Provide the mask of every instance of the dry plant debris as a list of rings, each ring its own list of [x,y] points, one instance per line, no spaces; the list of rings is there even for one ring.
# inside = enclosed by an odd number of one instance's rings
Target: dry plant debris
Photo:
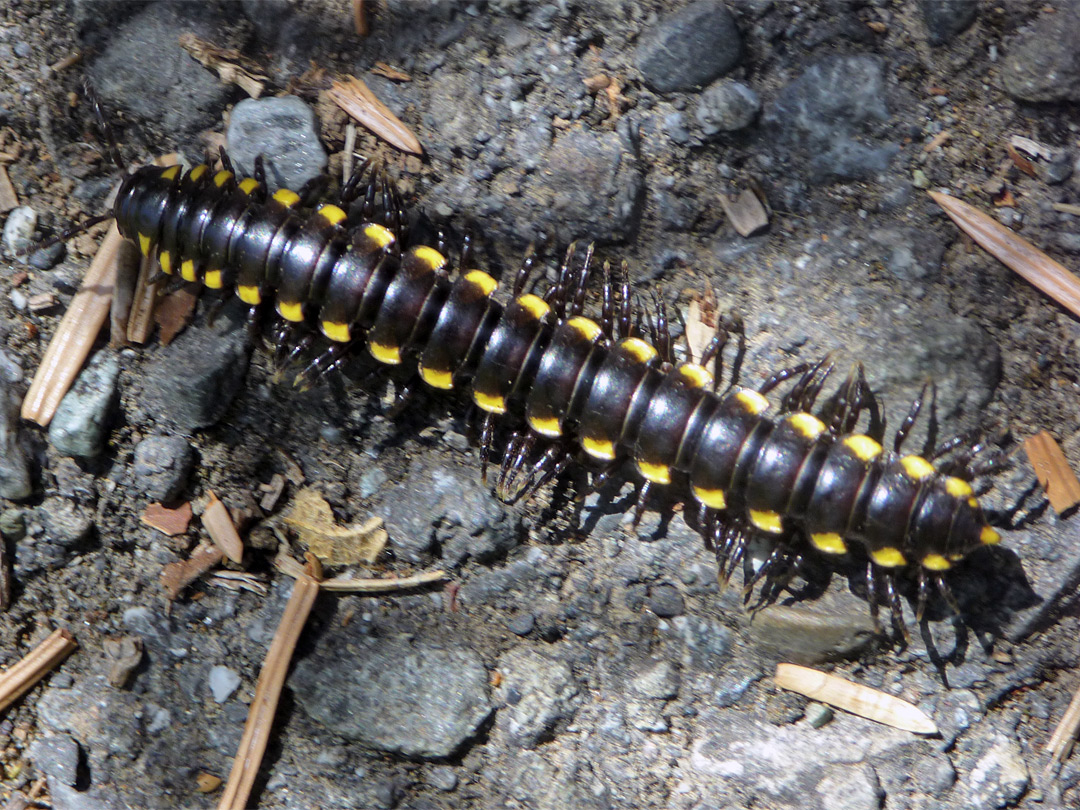
[[[878,690],[820,671],[792,664],[781,663],[777,665],[775,680],[777,686],[863,717],[896,728],[926,735],[938,734],[938,730],[931,718],[913,704]]]
[[[1080,317],[1080,278],[1027,241],[976,208],[958,199],[939,192],[929,191],[930,195],[945,211],[958,227],[966,233],[981,247],[1074,314]]]
[[[368,36],[370,30],[367,17],[366,0],[352,0],[352,4],[351,2],[355,33],[359,36],[364,37]]]
[[[338,525],[330,506],[315,489],[305,488],[296,493],[291,510],[282,519],[296,531],[301,542],[318,558],[328,564],[335,566],[374,562],[385,546],[388,538],[387,532],[382,528],[382,519],[373,517],[360,524]]]
[[[371,69],[371,73],[382,76],[393,81],[406,82],[412,82],[412,76],[383,62],[380,61],[375,63],[374,67]]]
[[[17,207],[19,204],[18,198],[8,176],[6,167],[0,163],[0,214],[5,213]]]
[[[65,629],[57,629],[29,653],[0,675],[0,712],[4,711],[67,657],[78,646],[71,633]]]
[[[176,508],[168,508],[159,503],[150,503],[139,518],[143,524],[155,529],[170,537],[179,535],[186,532],[192,518],[192,508],[190,503],[185,503]]]
[[[321,587],[325,591],[362,593],[383,593],[419,587],[443,580],[448,576],[444,570],[435,570],[405,577],[359,578],[344,575],[322,580]],[[303,566],[286,554],[279,554],[274,561],[275,567],[284,574],[296,578],[303,572]]]
[[[743,237],[748,237],[768,226],[769,222],[768,214],[757,195],[745,188],[734,199],[722,193],[718,197],[726,215],[738,234]]]
[[[200,543],[191,553],[187,560],[170,563],[163,568],[159,578],[167,594],[170,601],[174,601],[186,587],[212,568],[221,562],[224,556],[223,552],[218,548],[207,543]]]
[[[167,295],[158,302],[154,315],[154,320],[160,327],[159,338],[162,345],[169,345],[172,341],[191,321],[194,315],[198,299],[196,294],[185,288],[180,288]]]
[[[1080,504],[1080,483],[1058,444],[1046,430],[1026,439],[1024,445],[1025,451],[1040,483],[1045,491],[1053,509],[1060,514]]]
[[[110,685],[120,689],[126,685],[132,673],[139,665],[143,656],[143,643],[141,638],[129,635],[114,639],[104,639],[102,648],[109,666],[107,678]]]
[[[269,740],[275,713],[290,661],[300,635],[319,591],[321,569],[314,557],[309,555],[307,565],[297,580],[262,666],[242,738],[224,791],[218,806],[219,810],[243,810],[248,807],[248,800]]]
[[[334,80],[328,94],[329,98],[354,119],[373,133],[401,151],[417,155],[423,155],[423,148],[419,141],[409,128],[388,109],[360,79],[349,75],[344,81]]]
[[[21,412],[22,418],[35,422],[44,428],[49,424],[59,404],[78,374],[109,314],[116,280],[117,258],[123,238],[113,222],[86,274],[79,291],[74,296],[51,341],[23,401]]]
[[[1050,754],[1051,760],[1047,770],[1052,769],[1054,765],[1064,761],[1068,757],[1077,736],[1078,729],[1080,729],[1080,687],[1074,693],[1071,701],[1059,723],[1052,734],[1045,747],[1046,752]]]
[[[178,41],[181,47],[203,65],[209,69],[217,72],[222,81],[238,86],[253,98],[259,98],[265,88],[267,77],[236,51],[231,49],[221,49],[191,34],[183,34]]]
[[[202,514],[202,524],[216,547],[233,562],[238,564],[242,562],[244,547],[228,509],[213,491],[209,491],[209,501]]]

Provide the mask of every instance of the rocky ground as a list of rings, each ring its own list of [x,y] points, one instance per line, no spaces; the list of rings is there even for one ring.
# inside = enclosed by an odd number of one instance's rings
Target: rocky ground
[[[0,522],[15,588],[0,625],[3,662],[13,663],[56,626],[72,630],[80,650],[0,721],[4,795],[44,776],[55,808],[214,807],[213,776],[227,777],[267,646],[292,584],[268,564],[278,541],[256,521],[242,568],[265,578],[265,594],[197,584],[171,603],[158,581],[163,566],[188,556],[200,529],[170,539],[139,522],[151,500],[203,501],[209,489],[249,516],[275,473],[290,478],[279,513],[303,484],[316,486],[345,522],[382,516],[391,538],[379,571],[449,570],[451,585],[394,596],[321,595],[298,652],[256,796],[263,808],[961,808],[1076,806],[1080,772],[1074,759],[1048,780],[1042,748],[1076,687],[1080,528],[1048,510],[960,567],[954,579],[968,622],[959,627],[936,616],[905,647],[883,643],[844,576],[822,574],[823,595],[746,613],[737,588],[718,591],[712,559],[679,510],[659,503],[632,529],[629,486],[575,502],[576,480],[521,507],[503,506],[482,483],[463,409],[424,392],[401,416],[391,418],[392,386],[351,369],[304,394],[274,381],[266,351],[252,351],[241,317],[205,313],[171,345],[100,350],[48,432],[16,421],[16,404],[87,264],[88,238],[16,261],[10,248],[31,222],[24,210],[6,217],[0,300],[3,321]],[[89,75],[129,161],[177,149],[196,160],[231,111],[230,149],[293,164],[339,172],[345,120],[320,97],[327,74],[359,75],[421,138],[427,157],[405,159],[363,134],[357,150],[384,154],[410,199],[455,234],[475,224],[485,268],[512,268],[532,241],[550,258],[572,238],[594,240],[605,257],[628,260],[636,290],[658,289],[680,313],[694,295],[743,314],[750,338],[746,380],[830,351],[844,364],[862,359],[895,424],[928,376],[937,380],[943,433],[977,428],[1013,444],[1045,427],[1078,463],[1077,321],[959,236],[923,190],[943,189],[985,210],[1069,266],[1080,263],[1079,219],[1052,206],[1079,203],[1080,3],[958,0],[593,2],[375,3],[368,38],[355,36],[348,4],[331,0],[170,3],[9,1],[0,8],[0,143],[18,200],[34,210],[38,239],[103,210],[117,174],[100,155],[92,112],[77,91]],[[826,709],[773,687],[775,662],[809,661],[920,704],[943,732],[929,740]],[[290,93],[300,100],[231,110],[244,95],[193,60],[176,42],[185,32],[245,54],[268,76],[270,95]],[[725,216],[720,196],[751,188],[769,202],[769,229],[743,238]],[[1032,477],[1021,454],[988,498],[996,507],[1014,503]],[[109,684],[110,652],[138,639],[144,656],[124,687]],[[1046,146],[1030,177],[1006,153],[1014,135]],[[376,62],[409,74],[408,83],[378,76]],[[51,292],[58,307],[30,306]]]

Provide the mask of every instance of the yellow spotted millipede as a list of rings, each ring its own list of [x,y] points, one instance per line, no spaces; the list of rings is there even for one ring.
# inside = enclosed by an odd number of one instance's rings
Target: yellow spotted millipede
[[[574,284],[564,278],[544,297],[525,292],[522,273],[507,304],[496,298],[497,281],[480,269],[450,273],[442,252],[428,246],[405,246],[395,229],[371,220],[352,223],[342,206],[327,203],[306,214],[298,194],[285,188],[270,195],[261,177],[237,180],[227,163],[225,170],[142,167],[126,177],[112,211],[120,231],[148,256],[155,252],[165,273],[236,295],[252,307],[272,298],[283,321],[317,327],[339,353],[362,340],[375,361],[390,366],[413,362],[426,385],[444,390],[465,388],[485,417],[481,451],[486,465],[494,423],[519,427],[503,456],[503,477],[526,479],[515,491],[537,486],[575,458],[612,468],[630,459],[643,480],[638,515],[650,488],[685,479],[698,506],[701,531],[714,545],[724,577],[730,574],[752,535],[772,537],[776,551],[753,580],[787,569],[811,548],[826,558],[853,553],[865,558],[869,601],[876,616],[880,586],[886,589],[895,622],[899,607],[893,579],[903,570],[918,579],[920,617],[930,582],[955,606],[943,573],[975,549],[1000,542],[1000,536],[988,523],[970,481],[982,473],[972,451],[945,471],[932,466],[932,446],[919,455],[899,454],[921,404],[920,396],[894,439],[892,452],[883,448],[885,425],[859,368],[816,414],[810,412],[830,371],[823,360],[775,374],[757,391],[731,384],[721,392],[718,339],[708,353],[717,358],[715,376],[701,363],[675,364],[665,326],[648,341],[632,323],[625,283],[620,316],[612,318],[613,285],[606,279],[601,322],[581,316],[585,270]],[[771,413],[766,394],[788,378],[796,382]],[[861,413],[871,414],[866,433],[853,432]],[[353,182],[341,205],[358,196]]]

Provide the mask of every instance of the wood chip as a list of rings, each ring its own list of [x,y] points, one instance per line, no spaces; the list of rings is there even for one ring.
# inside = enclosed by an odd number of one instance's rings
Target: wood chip
[[[376,61],[370,72],[373,74],[382,76],[393,81],[406,82],[411,82],[412,80],[410,75],[383,62]]]
[[[180,535],[187,531],[193,514],[191,504],[186,502],[175,508],[168,508],[159,503],[152,503],[147,506],[140,518],[143,524],[155,529],[170,537]]]
[[[748,237],[767,227],[769,223],[768,214],[757,195],[745,188],[733,199],[722,193],[719,196],[721,205],[739,236]]]
[[[309,559],[308,565],[297,579],[281,620],[262,666],[240,744],[224,791],[217,810],[245,810],[268,743],[279,698],[296,644],[318,594],[321,571],[314,559]]]
[[[265,514],[273,511],[284,489],[286,483],[285,478],[281,474],[275,473],[268,484],[259,485],[264,494],[259,501],[259,505]]]
[[[52,292],[43,292],[29,297],[27,300],[27,305],[31,312],[38,313],[49,309],[57,305],[58,301],[57,297]]]
[[[360,79],[349,75],[344,81],[333,81],[331,89],[327,91],[328,97],[359,123],[376,135],[402,151],[418,155],[423,155],[423,148],[416,136],[374,94]]]
[[[116,276],[116,260],[123,239],[113,222],[98,252],[87,271],[79,291],[74,296],[53,337],[23,401],[21,412],[22,418],[35,422],[44,428],[49,424],[61,400],[68,390],[80,370],[109,314]]]
[[[1051,208],[1056,211],[1062,212],[1077,216],[1080,216],[1080,205],[1064,203],[1052,203]]]
[[[216,71],[223,82],[237,85],[253,98],[258,98],[265,89],[267,78],[248,60],[244,59],[238,51],[220,48],[187,32],[177,39],[181,47],[208,69]]]
[[[1044,489],[1052,507],[1059,515],[1080,504],[1080,483],[1060,447],[1051,434],[1044,430],[1037,434],[1026,439],[1024,445],[1025,451],[1040,483]]]
[[[937,734],[938,730],[930,717],[920,709],[909,702],[872,688],[820,671],[792,664],[780,663],[777,667],[775,678],[776,685],[818,701],[895,728],[928,735]]]
[[[942,207],[953,221],[981,247],[1074,314],[1080,317],[1080,278],[1027,241],[976,208],[946,194],[930,191],[930,195],[938,205]]]
[[[123,688],[127,683],[131,675],[141,662],[143,655],[143,640],[137,636],[124,636],[116,639],[108,639],[103,640],[102,648],[109,666],[107,678],[110,685],[117,688]]]
[[[1023,156],[1010,144],[1006,144],[1006,151],[1012,161],[1020,171],[1032,177],[1037,177],[1037,172],[1033,164],[1028,159]]]
[[[939,133],[926,144],[922,147],[922,154],[929,154],[942,145],[951,138],[952,134],[948,129]]]
[[[200,543],[191,553],[187,560],[170,563],[164,567],[159,577],[160,582],[167,592],[170,601],[174,601],[185,588],[205,573],[221,562],[224,556],[221,550],[209,543]]]
[[[1050,160],[1054,157],[1054,153],[1052,149],[1027,137],[1019,136],[1012,136],[1009,141],[1009,145],[1034,157],[1044,160]]]
[[[180,288],[165,296],[158,304],[154,314],[154,319],[160,327],[159,339],[162,345],[167,345],[192,321],[199,297],[187,288]]]
[[[204,772],[200,772],[196,777],[196,788],[198,792],[206,794],[216,791],[221,785],[223,780],[218,776]]]
[[[244,590],[264,596],[270,591],[257,575],[245,572],[229,571],[217,571],[207,580],[214,585],[238,592]]]
[[[19,206],[19,201],[16,193],[7,173],[6,167],[0,163],[0,214],[5,213]]]
[[[380,518],[373,517],[361,524],[338,525],[331,508],[318,491],[311,488],[305,488],[296,493],[291,510],[283,518],[284,522],[294,528],[301,542],[319,559],[335,566],[374,562],[385,547],[388,537]]]
[[[228,509],[213,491],[209,491],[209,502],[202,514],[202,523],[213,543],[233,562],[238,564],[242,562],[244,547]]]
[[[27,655],[0,675],[0,711],[4,710],[17,700],[60,663],[78,646],[70,632],[65,629],[57,629]]]

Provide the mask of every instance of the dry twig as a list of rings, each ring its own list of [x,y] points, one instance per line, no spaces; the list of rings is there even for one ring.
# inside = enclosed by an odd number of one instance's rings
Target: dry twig
[[[322,589],[328,591],[366,593],[382,593],[418,587],[445,579],[448,575],[442,569],[406,577],[392,578],[357,578],[341,576],[321,581]],[[276,569],[289,576],[296,577],[302,576],[303,566],[294,559],[284,554],[279,554],[274,561]]]
[[[61,400],[72,384],[90,351],[102,326],[109,314],[116,278],[116,260],[123,239],[113,222],[79,289],[73,298],[52,339],[23,401],[21,413],[23,418],[35,422],[44,427],[49,424]]]
[[[0,711],[4,710],[17,700],[60,663],[79,646],[67,629],[57,629],[27,655],[0,675]]]
[[[871,720],[900,729],[922,734],[937,734],[938,730],[930,717],[913,704],[878,690],[820,671],[792,664],[781,663],[777,665],[775,681],[778,686]]]
[[[1027,241],[974,207],[946,194],[930,191],[930,195],[945,211],[952,220],[979,245],[1039,289],[1076,315],[1080,317],[1080,278]]]
[[[1046,744],[1045,749],[1051,756],[1051,765],[1062,762],[1068,757],[1080,727],[1080,688],[1078,688],[1062,718]]]
[[[229,778],[218,806],[218,810],[245,810],[264,753],[267,746],[278,701],[292,655],[299,637],[319,591],[320,569],[315,557],[309,557],[309,562],[297,580],[262,667],[240,745]]]

